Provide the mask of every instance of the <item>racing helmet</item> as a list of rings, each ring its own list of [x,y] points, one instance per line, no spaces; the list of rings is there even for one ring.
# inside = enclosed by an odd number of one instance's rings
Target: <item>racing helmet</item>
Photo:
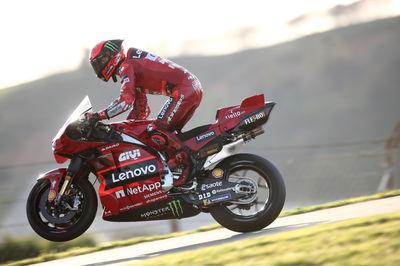
[[[106,82],[112,77],[114,82],[117,81],[116,77],[117,69],[119,65],[125,58],[125,57],[122,45],[123,40],[117,39],[115,40],[111,40],[103,41],[97,44],[91,51],[89,60],[98,78],[99,78]]]

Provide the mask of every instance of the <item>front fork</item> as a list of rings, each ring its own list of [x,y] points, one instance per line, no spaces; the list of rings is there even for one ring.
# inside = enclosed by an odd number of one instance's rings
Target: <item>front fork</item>
[[[63,184],[60,190],[55,199],[56,203],[60,200],[63,195],[68,195],[69,191],[70,184],[72,183],[73,179],[78,173],[81,168],[83,160],[79,157],[75,157],[73,158],[72,158],[70,163],[67,169]],[[49,196],[50,198],[50,193]]]

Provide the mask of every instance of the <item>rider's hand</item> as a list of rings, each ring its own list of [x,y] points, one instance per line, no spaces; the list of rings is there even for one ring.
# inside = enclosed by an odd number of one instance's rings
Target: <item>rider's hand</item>
[[[98,113],[86,113],[85,116],[86,120],[87,120],[89,125],[92,126],[96,125],[99,120],[100,122],[100,118]]]

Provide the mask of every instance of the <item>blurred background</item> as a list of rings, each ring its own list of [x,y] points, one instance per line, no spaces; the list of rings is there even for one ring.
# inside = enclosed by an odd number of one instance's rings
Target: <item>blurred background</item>
[[[120,83],[105,83],[96,78],[88,62],[88,50],[101,40],[117,38],[125,39],[125,47],[137,47],[170,59],[187,68],[201,80],[204,90],[203,101],[195,115],[184,130],[213,122],[218,108],[239,104],[243,98],[264,92],[267,100],[278,102],[266,127],[266,133],[245,145],[242,151],[258,154],[272,161],[283,174],[287,187],[287,198],[285,209],[310,205],[363,195],[400,187],[400,154],[399,150],[400,128],[400,0],[371,0],[235,1],[220,0],[186,1],[125,1],[121,0],[107,1],[16,1],[1,1],[0,8],[1,50],[0,108],[0,242],[7,236],[16,237],[36,236],[26,220],[25,203],[30,190],[39,174],[61,166],[54,163],[50,142],[58,130],[83,97],[89,95],[95,111],[102,109],[118,96]],[[87,235],[99,242],[130,238],[134,236],[167,233],[172,229],[170,222],[114,223],[102,221],[100,210]],[[199,226],[215,223],[207,213],[196,217],[179,221],[178,230],[194,229]],[[152,117],[156,116],[166,98],[151,96]],[[117,118],[123,121],[126,113]]]

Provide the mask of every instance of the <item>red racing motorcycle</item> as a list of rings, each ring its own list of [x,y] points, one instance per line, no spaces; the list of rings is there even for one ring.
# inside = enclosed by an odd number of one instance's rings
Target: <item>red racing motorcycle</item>
[[[44,238],[53,241],[68,241],[80,236],[89,228],[95,218],[98,202],[94,187],[88,179],[91,172],[99,179],[98,193],[103,209],[103,219],[109,221],[139,221],[177,219],[191,217],[203,212],[209,212],[218,223],[232,231],[245,232],[260,230],[274,221],[282,210],[285,199],[285,184],[279,172],[272,163],[261,157],[251,154],[234,154],[237,147],[263,133],[262,127],[267,121],[275,103],[264,101],[264,95],[258,95],[244,99],[240,105],[223,108],[217,111],[215,123],[198,127],[177,135],[191,150],[198,166],[184,182],[179,178],[186,165],[173,164],[166,155],[146,144],[148,126],[152,121],[130,121],[106,124],[99,122],[93,125],[85,114],[91,111],[92,107],[87,95],[59,131],[52,142],[55,159],[59,164],[70,160],[68,167],[56,169],[41,175],[29,194],[26,211],[29,222],[34,231]],[[176,179],[173,188],[166,193],[162,188],[162,183],[167,168]]]

